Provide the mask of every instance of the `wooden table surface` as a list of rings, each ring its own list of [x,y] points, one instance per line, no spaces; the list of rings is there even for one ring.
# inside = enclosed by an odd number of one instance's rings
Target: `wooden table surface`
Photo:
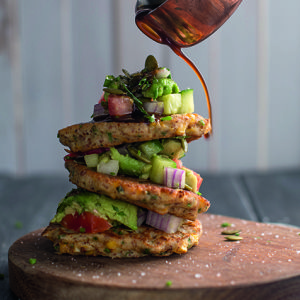
[[[200,192],[211,202],[210,214],[215,214],[261,222],[288,224],[293,226],[300,227],[300,169],[284,170],[265,173],[229,174],[200,174],[205,178]],[[7,300],[18,299],[10,292],[8,274],[8,260],[7,256],[9,247],[20,237],[30,232],[46,226],[54,214],[58,203],[73,186],[68,181],[66,174],[55,175],[39,175],[22,178],[14,178],[7,175],[0,174],[0,217],[2,226],[0,228],[0,240],[1,244],[0,253],[0,299]]]

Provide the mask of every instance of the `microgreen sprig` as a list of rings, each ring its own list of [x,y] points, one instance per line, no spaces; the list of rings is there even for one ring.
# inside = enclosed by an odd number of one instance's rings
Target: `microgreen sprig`
[[[147,113],[143,107],[142,102],[142,101],[137,98],[126,86],[124,82],[121,81],[122,86],[126,92],[128,96],[132,98],[134,102],[137,107],[145,116],[150,122],[154,122],[155,120],[155,119],[154,115],[149,115],[148,112]]]

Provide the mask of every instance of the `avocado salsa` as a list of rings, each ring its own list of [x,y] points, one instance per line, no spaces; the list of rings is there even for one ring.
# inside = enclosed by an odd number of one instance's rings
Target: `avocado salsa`
[[[103,86],[103,94],[98,103],[94,107],[94,112],[92,116],[94,121],[106,121],[110,120],[127,121],[145,121],[154,122],[157,118],[160,119],[173,114],[177,114],[194,113],[193,89],[188,89],[180,91],[178,84],[172,79],[170,70],[164,67],[158,67],[158,63],[153,55],[149,55],[146,59],[145,66],[141,71],[131,74],[123,68],[123,74],[116,77],[112,75],[106,76]]]

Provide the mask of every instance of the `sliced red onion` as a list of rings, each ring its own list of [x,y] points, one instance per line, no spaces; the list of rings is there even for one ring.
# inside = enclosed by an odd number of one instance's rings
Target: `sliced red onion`
[[[146,102],[143,104],[144,108],[148,113],[155,114],[163,114],[164,110],[164,102],[154,101],[150,101],[152,102]]]
[[[110,149],[108,148],[98,148],[96,149],[91,150],[84,152],[79,152],[78,151],[79,155],[87,155],[96,153],[97,154],[101,154],[108,151]]]
[[[142,225],[145,221],[147,216],[147,210],[140,208],[138,208],[137,217],[137,225],[138,227]]]
[[[164,68],[160,68],[155,71],[155,77],[159,79],[162,78],[167,78],[170,74],[170,70],[166,69],[168,68],[162,67]]]
[[[182,219],[176,216],[168,214],[162,215],[159,214],[155,212],[149,211],[148,211],[146,220],[146,224],[153,227],[168,233],[175,233],[180,225],[182,221]]]
[[[108,148],[99,148],[91,150],[84,152],[69,152],[69,154],[64,157],[65,162],[66,160],[75,159],[86,155],[93,154],[100,154],[108,151],[110,149]]]
[[[183,189],[185,186],[185,179],[186,175],[185,170],[174,168],[169,167],[165,167],[164,170],[164,185],[168,187],[175,188]]]
[[[107,116],[108,114],[108,110],[103,106],[101,102],[99,103],[94,105],[93,118],[94,119],[96,119],[100,117]]]

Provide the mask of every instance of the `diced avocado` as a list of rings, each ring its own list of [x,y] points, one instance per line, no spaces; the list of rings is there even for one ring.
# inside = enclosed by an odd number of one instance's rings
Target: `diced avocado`
[[[84,156],[84,159],[86,164],[88,168],[93,168],[97,167],[98,161],[98,154],[94,153],[95,154],[89,154]]]
[[[181,94],[179,93],[175,94],[170,94],[162,96],[157,99],[158,101],[162,101],[164,104],[164,113],[165,115],[178,114],[181,109]]]
[[[163,154],[168,156],[173,159],[178,159],[182,158],[185,154],[184,149],[183,149],[181,140],[177,139],[166,139],[162,141],[163,146],[163,150],[158,154]]]
[[[137,213],[138,207],[129,203],[114,199],[114,200],[106,196],[82,190],[74,190],[65,197],[60,203],[58,207],[57,212],[51,222],[60,223],[66,214],[71,214],[76,212],[76,211],[80,214],[85,211],[105,219],[115,220],[125,225],[134,230],[138,229],[137,228]]]
[[[117,160],[119,161],[119,165],[120,171],[122,174],[126,174],[126,175],[139,177],[143,175],[148,172],[148,164],[145,163],[139,160],[137,160],[127,155],[123,155],[119,153],[117,149],[113,148],[110,148],[111,156],[112,160]]]
[[[196,193],[198,192],[197,187],[198,181],[197,183],[197,178],[193,171],[185,168],[181,168],[184,169],[186,172],[186,177],[185,181],[186,185],[188,185],[194,193]]]
[[[152,83],[150,87],[144,90],[142,93],[144,97],[149,98],[156,99],[161,96],[170,94],[179,93],[179,88],[178,86],[172,79],[168,78],[154,78]]]
[[[181,96],[181,106],[178,112],[178,113],[182,114],[189,113],[193,113],[194,111],[194,102],[193,93],[193,89],[185,89],[187,90],[183,90],[180,92]]]
[[[172,160],[166,157],[159,155],[154,155],[152,158],[152,168],[150,172],[150,180],[154,182],[159,184],[163,184],[164,182],[164,169],[165,167],[169,167],[176,168],[176,163]]]
[[[110,152],[106,152],[100,155],[99,156],[98,160],[98,164],[102,162],[105,163],[109,162],[111,160],[110,156]]]
[[[163,150],[163,147],[160,141],[158,140],[152,140],[140,144],[138,147],[143,154],[149,159],[151,159],[153,155],[157,154],[158,153],[162,150]]]
[[[147,179],[149,178],[152,167],[152,165],[150,164],[146,164],[144,168],[143,169],[143,174],[138,177],[142,179]]]

